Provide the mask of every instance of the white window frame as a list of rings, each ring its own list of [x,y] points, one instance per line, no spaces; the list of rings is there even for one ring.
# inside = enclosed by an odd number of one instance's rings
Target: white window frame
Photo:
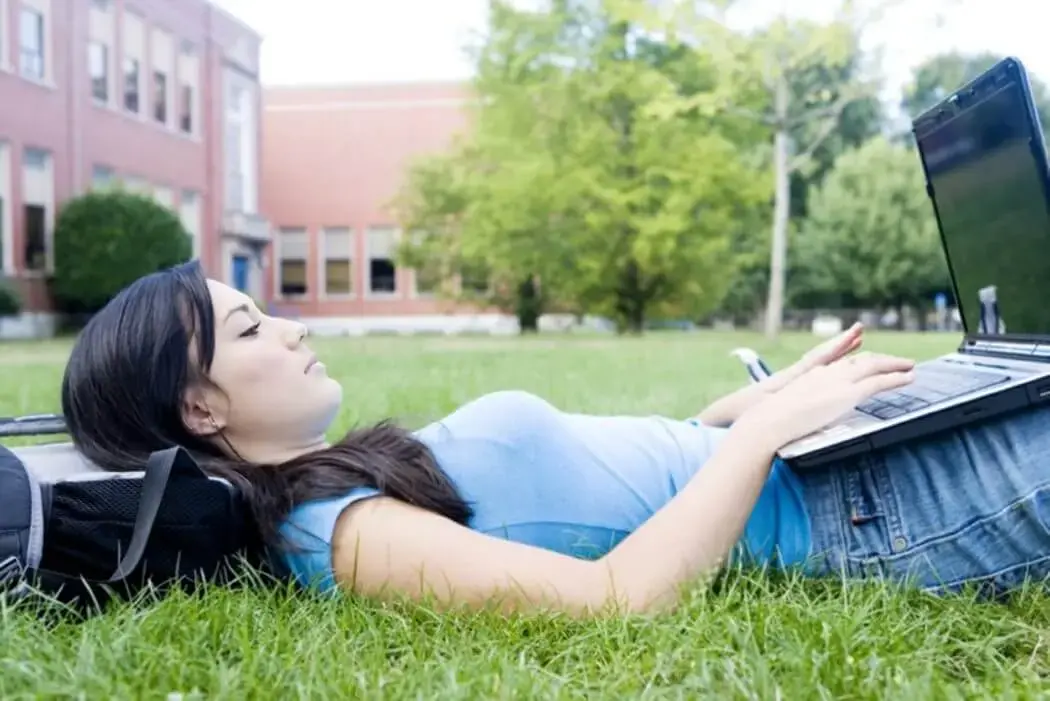
[[[26,154],[31,151],[44,154],[45,158],[41,167],[47,170],[50,176],[50,201],[44,204],[44,269],[28,269],[25,264],[25,248],[28,240],[22,240],[22,248],[20,252],[22,275],[31,278],[46,277],[54,272],[54,231],[56,218],[57,196],[55,189],[56,176],[54,162],[54,154],[51,150],[32,146],[24,146],[21,155],[21,170],[19,174],[24,181],[27,164]],[[24,189],[21,211],[23,218],[22,222],[23,234],[26,228],[25,218],[25,208],[36,203],[27,201]]]
[[[50,64],[51,57],[49,49],[50,39],[50,19],[47,13],[32,5],[20,4],[17,19],[17,40],[16,45],[18,50],[17,63],[17,69],[19,76],[28,81],[40,84],[47,84],[52,73]],[[23,17],[30,12],[38,17],[40,24],[40,53],[41,71],[40,75],[30,75],[26,73],[22,57],[24,49],[23,44],[22,29]]]
[[[201,131],[201,87],[201,53],[197,49],[196,45],[187,40],[183,39],[175,51],[174,104],[177,108],[174,123],[175,130],[183,136],[190,138],[200,137]],[[182,72],[182,60],[183,56],[192,57],[197,68],[197,75],[193,76],[193,83],[187,82]],[[190,124],[190,130],[186,131],[183,127],[182,119],[186,106],[183,97],[186,88],[190,89],[191,103],[189,112]]]
[[[172,76],[166,71],[157,68],[151,65],[151,70],[149,82],[150,111],[149,118],[150,122],[158,126],[169,128],[172,124],[172,102],[171,98],[172,86]],[[163,120],[158,118],[156,111],[161,102],[157,99],[157,76],[163,77],[164,85],[160,96],[163,101],[164,113]]]
[[[356,297],[355,288],[355,283],[358,277],[355,273],[355,246],[357,233],[353,227],[345,226],[328,226],[320,228],[320,237],[318,243],[318,270],[319,288],[317,298],[321,300],[351,300]],[[329,293],[327,289],[327,266],[328,260],[327,239],[330,232],[346,232],[349,242],[349,255],[348,265],[350,273],[350,291],[346,293]]]
[[[125,114],[134,116],[138,118],[142,118],[146,115],[143,85],[144,68],[142,59],[132,56],[123,55],[119,71],[120,97],[119,109]],[[135,82],[137,98],[137,105],[134,111],[127,106],[127,68],[130,61],[135,62],[137,69]]]
[[[12,40],[13,35],[9,30],[9,9],[8,0],[0,0],[0,72],[14,72],[14,67],[11,61],[10,56],[14,43]]]
[[[186,228],[192,239],[192,258],[196,259],[200,258],[202,247],[200,240],[203,234],[203,199],[201,193],[195,190],[189,189],[180,189],[178,193],[177,214],[184,228]],[[186,201],[192,199],[195,205],[197,217],[196,230],[189,230],[184,219],[184,205]]]
[[[11,276],[16,275],[15,258],[14,235],[13,182],[15,175],[12,146],[10,141],[0,140],[0,154],[6,162],[6,179],[8,186],[6,192],[0,190],[0,200],[3,204],[0,208],[0,250],[2,250],[2,267],[0,267],[0,275]],[[2,7],[4,0],[0,0],[0,9]]]
[[[113,102],[114,93],[113,86],[113,53],[111,47],[104,42],[93,39],[89,39],[88,44],[88,58],[87,62],[88,68],[89,87],[91,98],[95,104],[107,106]],[[105,83],[106,91],[106,95],[104,99],[97,96],[94,91],[94,76],[92,73],[92,49],[95,45],[102,48],[104,52]]]
[[[91,181],[91,190],[105,190],[112,189],[119,180],[117,175],[115,169],[107,165],[99,163],[92,164]],[[105,174],[107,179],[102,183],[97,176]]]

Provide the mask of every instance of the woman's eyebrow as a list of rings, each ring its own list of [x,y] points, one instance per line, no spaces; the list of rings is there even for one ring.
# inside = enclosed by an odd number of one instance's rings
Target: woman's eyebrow
[[[224,323],[229,320],[230,317],[239,312],[249,313],[249,307],[247,303],[245,303],[231,309],[225,316],[223,320],[223,324]]]

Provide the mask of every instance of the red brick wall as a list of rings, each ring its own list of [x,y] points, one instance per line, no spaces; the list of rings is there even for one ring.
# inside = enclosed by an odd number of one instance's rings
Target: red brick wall
[[[412,297],[412,272],[404,269],[398,270],[397,293],[394,299],[368,299],[365,293],[365,243],[369,227],[398,225],[389,204],[396,195],[414,158],[448,149],[454,138],[468,128],[469,87],[461,84],[437,83],[429,84],[369,85],[322,88],[267,88],[264,104],[261,197],[263,212],[275,227],[306,228],[310,235],[307,297],[293,302],[276,302],[305,316],[424,314],[451,311],[449,303]],[[318,295],[320,262],[318,254],[320,231],[325,227],[349,227],[354,233],[353,298],[327,301]],[[267,277],[272,295],[279,238],[276,232]]]

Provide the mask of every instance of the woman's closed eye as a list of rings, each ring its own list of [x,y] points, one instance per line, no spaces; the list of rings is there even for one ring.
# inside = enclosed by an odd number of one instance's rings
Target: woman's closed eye
[[[256,336],[258,332],[261,322],[257,322],[240,334],[239,333],[239,337],[243,338],[247,337]]]

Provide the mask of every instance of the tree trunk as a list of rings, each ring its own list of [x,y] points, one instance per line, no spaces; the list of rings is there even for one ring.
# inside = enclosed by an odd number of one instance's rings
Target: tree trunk
[[[519,285],[517,301],[517,315],[521,334],[538,333],[538,321],[543,311],[543,301],[539,293],[534,276],[530,275]]]
[[[621,277],[617,290],[616,308],[618,317],[618,325],[622,330],[632,334],[641,334],[644,329],[648,299],[645,289],[641,281],[641,274],[635,261],[630,261],[620,275]]]
[[[774,212],[772,227],[770,272],[765,324],[765,334],[767,338],[775,338],[781,330],[784,308],[787,244],[787,232],[790,215],[790,190],[789,135],[787,130],[788,86],[782,76],[778,81],[775,93],[774,173],[775,177]]]

